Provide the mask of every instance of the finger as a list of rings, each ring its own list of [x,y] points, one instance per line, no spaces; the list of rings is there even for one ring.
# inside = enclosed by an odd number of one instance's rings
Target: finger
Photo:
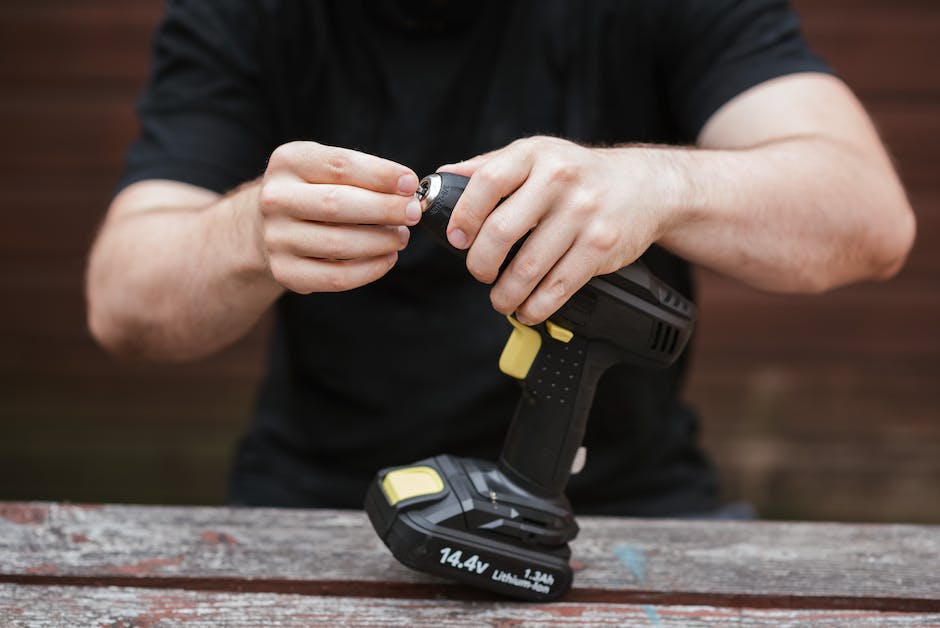
[[[303,257],[339,260],[374,257],[384,255],[401,250],[406,246],[410,236],[408,229],[404,226],[354,225],[331,224],[287,219],[269,224],[266,231],[266,241],[270,249],[284,252]]]
[[[488,161],[475,171],[458,201],[451,216],[447,231],[449,242],[458,249],[466,249],[472,245],[482,225],[501,199],[509,196],[523,184],[528,176],[531,168],[531,158],[526,154],[518,154],[518,151],[508,149],[499,156]]]
[[[516,311],[517,319],[524,324],[533,325],[545,321],[570,299],[573,294],[590,280],[594,276],[593,267],[588,258],[577,253],[577,243],[562,257],[542,280],[536,288]]]
[[[309,294],[315,292],[337,292],[350,290],[371,283],[386,274],[394,265],[398,258],[397,252],[386,255],[350,260],[329,260],[305,258],[288,255],[278,255],[271,258],[271,270],[276,280],[287,289],[303,294]]]
[[[576,232],[561,218],[551,215],[534,229],[508,266],[504,269],[490,293],[492,304],[497,311],[507,315],[515,313],[530,296],[551,270],[569,250],[576,238]],[[482,237],[476,242],[479,246]]]
[[[545,199],[540,197],[541,191],[540,187],[527,182],[493,210],[486,218],[467,254],[467,267],[471,274],[479,280],[488,283],[495,281],[502,265],[513,245],[535,227],[544,212]]]
[[[323,184],[312,184],[289,180],[263,187],[260,202],[263,212],[274,214],[283,213],[302,220],[350,224],[413,225],[419,221],[421,216],[420,204],[412,197],[383,193],[347,185]]]
[[[451,164],[446,164],[439,167],[436,171],[443,172],[448,172],[458,174],[469,177],[482,165],[506,149],[499,149],[484,153],[463,161]]]
[[[282,145],[273,152],[269,161],[269,168],[292,172],[306,182],[339,184],[363,188],[379,192],[409,196],[414,194],[418,184],[417,175],[407,167],[376,156],[345,148],[322,145],[315,142],[298,141]]]

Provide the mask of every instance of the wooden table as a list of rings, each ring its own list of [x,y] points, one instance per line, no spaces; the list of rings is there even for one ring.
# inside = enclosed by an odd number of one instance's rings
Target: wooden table
[[[799,626],[940,626],[940,526],[652,520],[581,517],[581,535],[572,545],[577,580],[564,601],[552,604],[517,603],[412,571],[397,563],[375,535],[362,512],[196,507],[101,506],[39,503],[0,503],[0,626],[240,626],[381,625],[436,626],[464,625]]]

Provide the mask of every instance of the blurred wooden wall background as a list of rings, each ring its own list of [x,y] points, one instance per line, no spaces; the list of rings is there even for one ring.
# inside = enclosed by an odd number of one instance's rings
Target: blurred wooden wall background
[[[206,503],[221,502],[230,449],[247,419],[263,352],[263,329],[223,354],[198,364],[174,366],[116,364],[93,344],[85,329],[82,278],[85,255],[120,168],[124,148],[136,130],[132,105],[147,70],[150,33],[163,11],[160,0],[30,0],[0,7],[0,286],[0,499]],[[940,3],[935,0],[797,0],[811,44],[824,54],[867,104],[897,161],[919,217],[919,239],[905,271],[889,284],[856,286],[819,297],[779,297],[756,293],[704,272],[701,277],[703,313],[689,396],[705,414],[705,436],[725,479],[728,497],[750,499],[765,516],[779,518],[940,522],[940,129]]]

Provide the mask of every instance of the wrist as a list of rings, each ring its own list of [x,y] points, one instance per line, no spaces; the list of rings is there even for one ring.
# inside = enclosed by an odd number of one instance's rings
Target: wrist
[[[230,244],[227,248],[232,257],[230,266],[235,277],[247,284],[278,291],[282,290],[272,275],[263,235],[263,222],[258,200],[262,183],[258,180],[243,185],[227,196],[215,207],[219,219],[226,225],[227,236]]]
[[[650,241],[655,242],[668,237],[671,232],[699,219],[704,211],[701,188],[697,185],[696,171],[698,167],[696,151],[691,149],[649,145],[635,145],[602,150],[615,152],[614,169],[607,175],[615,182],[613,198],[627,202],[624,211],[635,216],[638,210],[642,210],[648,218]]]

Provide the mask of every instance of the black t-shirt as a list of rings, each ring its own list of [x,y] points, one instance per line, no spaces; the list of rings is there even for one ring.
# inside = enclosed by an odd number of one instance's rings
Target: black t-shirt
[[[272,149],[287,141],[303,139],[361,150],[403,163],[420,174],[533,134],[551,134],[593,144],[644,142],[691,144],[718,107],[751,86],[787,73],[828,70],[803,42],[796,17],[785,0],[533,0],[460,2],[241,0],[214,2],[171,0],[155,41],[152,75],[140,101],[141,135],[129,152],[122,186],[143,179],[174,179],[222,192],[262,174]],[[498,371],[497,361],[510,327],[490,306],[487,287],[475,281],[460,261],[415,228],[411,240],[392,272],[373,284],[347,292],[302,296],[288,292],[278,302],[268,368],[253,422],[237,452],[230,488],[234,504],[360,507],[367,483],[378,468],[442,453],[496,458],[519,394],[518,384]],[[600,384],[586,435],[587,463],[567,491],[578,512],[667,515],[707,511],[718,505],[716,478],[696,442],[697,419],[679,400],[687,355],[671,368],[657,372],[623,366],[610,369]],[[690,297],[692,289],[688,264],[654,246],[645,257],[655,273]]]

